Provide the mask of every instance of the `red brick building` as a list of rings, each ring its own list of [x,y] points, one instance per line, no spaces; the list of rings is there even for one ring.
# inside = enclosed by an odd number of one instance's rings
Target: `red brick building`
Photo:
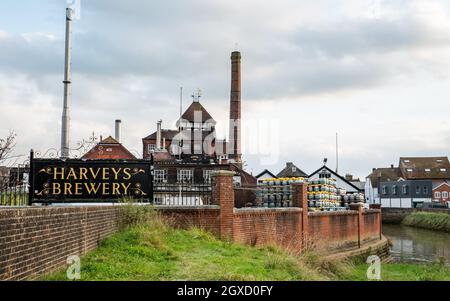
[[[106,159],[125,159],[132,160],[137,158],[119,142],[115,139],[110,136],[101,141],[83,156],[81,159],[93,160]]]
[[[448,182],[444,182],[434,188],[433,189],[433,198],[435,201],[439,201],[442,204],[447,205],[447,202],[450,202],[450,185]]]

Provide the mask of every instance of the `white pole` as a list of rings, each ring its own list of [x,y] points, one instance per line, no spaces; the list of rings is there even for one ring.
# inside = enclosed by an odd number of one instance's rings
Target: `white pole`
[[[64,102],[62,116],[61,146],[61,158],[69,158],[70,140],[70,116],[71,94],[71,48],[72,24],[73,10],[70,8],[66,8],[66,32],[65,55],[65,63],[64,88]]]

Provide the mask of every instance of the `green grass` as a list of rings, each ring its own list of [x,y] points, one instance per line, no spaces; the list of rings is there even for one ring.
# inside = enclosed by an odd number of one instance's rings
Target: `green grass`
[[[176,229],[152,210],[141,206],[127,207],[124,215],[131,226],[103,241],[99,248],[85,256],[81,260],[81,280],[90,281],[125,280],[254,280],[366,280],[366,265],[324,259],[318,250],[309,250],[300,255],[295,255],[275,247],[256,248],[222,241],[210,234],[195,228],[187,230]],[[428,266],[390,264],[382,266],[383,280],[449,280],[449,269],[438,265]],[[54,274],[45,277],[41,280],[67,280],[65,269]]]
[[[450,215],[444,213],[422,212],[415,212],[407,216],[406,216],[402,222],[402,224],[409,226],[427,229],[441,231],[450,232]]]
[[[390,263],[381,265],[381,280],[384,281],[450,281],[450,268],[441,263],[427,264]],[[362,281],[367,280],[367,270],[368,266],[365,264],[359,264],[354,269],[352,273],[344,277],[345,280]]]

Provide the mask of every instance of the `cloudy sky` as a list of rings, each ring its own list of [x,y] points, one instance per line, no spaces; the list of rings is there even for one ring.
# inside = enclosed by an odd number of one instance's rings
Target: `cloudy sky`
[[[172,127],[178,115],[179,87],[184,86],[185,106],[189,105],[191,92],[200,87],[204,95],[201,101],[214,118],[221,123],[218,134],[225,138],[229,104],[230,70],[230,52],[238,48],[242,53],[244,147],[248,170],[257,173],[265,168],[278,172],[287,161],[292,161],[309,173],[320,167],[324,157],[329,158],[329,166],[335,167],[335,133],[339,132],[340,172],[365,177],[372,168],[397,164],[399,156],[448,155],[450,144],[450,2],[445,0],[312,0],[249,0],[233,2],[222,0],[147,1],[141,0],[81,0],[81,17],[74,22],[73,71],[72,145],[93,133],[105,136],[113,134],[114,119],[123,119],[123,142],[129,148],[141,154],[142,148],[141,138],[154,131],[157,119],[163,119],[165,127]],[[41,150],[59,146],[60,124],[63,95],[65,0],[1,0],[0,5],[0,136],[5,136],[10,128],[18,133],[15,155],[26,154],[30,148]]]

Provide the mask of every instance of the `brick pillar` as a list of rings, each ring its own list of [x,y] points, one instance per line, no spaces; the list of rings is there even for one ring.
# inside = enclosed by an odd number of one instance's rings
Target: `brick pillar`
[[[356,211],[358,211],[358,246],[360,249],[363,240],[364,228],[364,209],[363,205],[358,203],[353,203],[355,204],[350,204],[350,209]]]
[[[302,209],[301,228],[301,239],[303,248],[307,246],[308,232],[309,232],[308,227],[308,211],[307,188],[307,183],[295,183],[291,185],[292,192],[293,200],[292,198],[293,207],[298,207]]]
[[[235,173],[231,171],[221,170],[211,174],[214,180],[213,191],[213,198],[214,204],[220,205],[220,235],[221,239],[228,240],[233,240],[233,230],[234,208],[234,198],[233,177]]]

